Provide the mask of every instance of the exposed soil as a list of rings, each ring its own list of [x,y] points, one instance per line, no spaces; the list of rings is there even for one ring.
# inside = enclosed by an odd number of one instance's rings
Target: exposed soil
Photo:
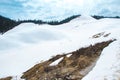
[[[11,80],[12,78],[10,75],[9,77],[3,78],[0,79],[1,80]]]
[[[99,33],[98,33],[92,36],[92,38],[98,38],[104,36],[102,37],[107,37],[112,33],[108,33],[103,32]]]
[[[103,49],[109,45],[110,43],[114,41],[115,40],[109,40],[109,41],[98,43],[94,45],[90,45],[89,47],[79,49],[79,50],[69,53],[60,55],[57,55],[46,61],[42,62],[38,64],[37,64],[27,71],[23,73],[22,77],[20,77],[26,80],[81,80],[90,70],[91,69],[95,66],[95,64],[101,53]],[[63,56],[63,58],[58,64],[51,66],[50,64],[59,59],[62,58]],[[71,54],[71,56],[67,57],[67,55],[68,55]]]

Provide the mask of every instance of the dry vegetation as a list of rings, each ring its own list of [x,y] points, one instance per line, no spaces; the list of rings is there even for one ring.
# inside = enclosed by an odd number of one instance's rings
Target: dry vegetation
[[[3,78],[0,79],[1,80],[11,80],[12,78],[10,75],[9,77]]]
[[[99,33],[98,33],[92,36],[92,38],[98,38],[104,36],[102,37],[107,37],[112,33],[108,33],[103,32]]]
[[[100,55],[102,50],[112,42],[114,41],[112,40],[110,40],[105,42],[94,44],[96,45],[91,45],[88,47],[79,49],[79,50],[69,53],[61,55],[57,55],[46,61],[42,62],[38,64],[37,64],[27,71],[23,73],[22,77],[21,78],[28,80],[80,80],[86,75],[81,74],[80,71],[82,71],[88,67],[94,62],[95,62]],[[56,65],[50,66],[50,64],[59,59],[62,58],[63,56],[63,59]],[[67,55],[68,55],[71,54],[71,56],[67,57]],[[88,70],[87,73],[89,72]]]

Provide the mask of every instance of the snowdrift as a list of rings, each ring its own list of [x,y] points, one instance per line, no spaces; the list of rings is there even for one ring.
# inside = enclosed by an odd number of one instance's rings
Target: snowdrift
[[[47,60],[53,56],[59,54],[67,53],[72,52],[81,48],[84,47],[105,41],[111,40],[112,39],[116,39],[116,41],[115,41],[105,48],[102,52],[102,53],[95,66],[82,80],[102,80],[106,79],[111,80],[119,80],[120,78],[120,67],[119,69],[120,63],[120,56],[119,49],[120,37],[119,39],[120,31],[120,20],[118,19],[109,19],[109,18],[97,20],[87,16],[82,16],[80,17],[75,19],[65,24],[55,26],[45,25],[38,25],[30,23],[25,23],[20,25],[9,31],[3,35],[0,35],[0,77],[5,77],[10,75],[13,76],[21,76],[21,74],[30,68],[34,65],[38,63],[42,60]]]

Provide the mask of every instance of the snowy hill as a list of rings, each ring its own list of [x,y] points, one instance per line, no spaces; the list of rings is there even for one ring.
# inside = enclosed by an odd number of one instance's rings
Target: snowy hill
[[[82,80],[106,80],[104,79],[111,80],[119,80],[120,78],[120,67],[119,69],[120,63],[120,55],[119,51],[120,45],[119,47],[120,39],[119,37],[120,33],[120,19],[109,19],[109,18],[97,20],[87,16],[81,16],[65,24],[55,26],[45,25],[38,25],[31,23],[26,23],[22,24],[7,32],[3,35],[0,35],[0,77],[13,76],[19,76],[34,65],[38,63],[43,60],[47,60],[53,56],[57,55],[58,54],[69,53],[77,50],[83,47],[87,47],[91,45],[105,41],[116,39],[116,41],[112,42],[110,45],[103,49],[103,50],[95,66]]]

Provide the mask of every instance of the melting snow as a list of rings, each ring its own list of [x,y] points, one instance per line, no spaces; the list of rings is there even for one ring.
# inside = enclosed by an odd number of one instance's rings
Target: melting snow
[[[57,60],[50,64],[50,66],[53,66],[58,64],[63,58],[62,56],[61,58]]]
[[[73,20],[68,23],[56,26],[44,25],[38,25],[30,23],[25,23],[20,25],[4,34],[5,35],[0,35],[0,77],[4,77],[8,76],[13,75],[13,76],[22,74],[22,73],[30,68],[37,63],[42,60],[46,60],[55,55],[60,54],[71,52],[76,50],[82,47],[87,47],[85,46],[93,45],[98,42],[106,41],[110,39],[116,39],[118,40],[114,42],[104,49],[100,57],[97,62],[96,66],[94,67],[92,71],[90,71],[88,75],[83,78],[83,80],[102,80],[106,79],[111,80],[118,80],[118,76],[120,75],[120,67],[119,69],[120,63],[120,45],[119,47],[120,41],[120,37],[119,39],[120,33],[120,20],[118,19],[104,19],[96,20],[90,17],[83,16]],[[92,36],[102,32],[106,32],[103,34],[112,33],[107,37],[92,38]]]

